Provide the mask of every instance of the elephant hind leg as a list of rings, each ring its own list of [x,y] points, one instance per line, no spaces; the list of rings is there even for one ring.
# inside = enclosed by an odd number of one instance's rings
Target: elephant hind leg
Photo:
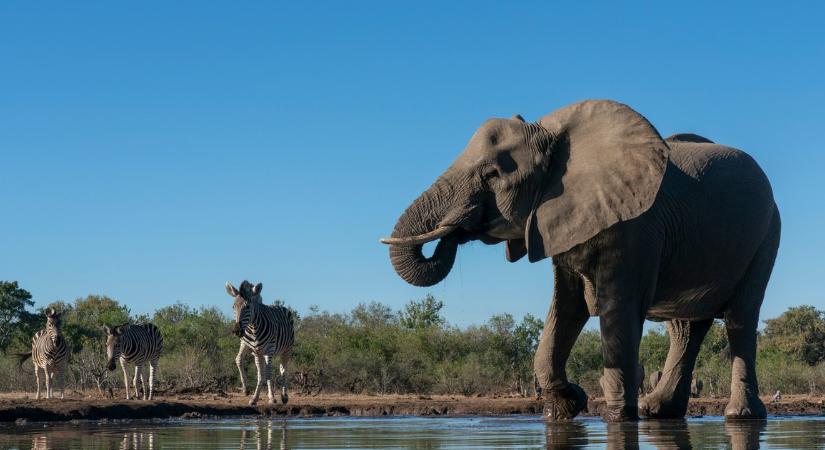
[[[725,314],[725,319],[728,337],[730,343],[732,372],[731,377],[731,397],[725,409],[726,419],[766,418],[766,408],[758,396],[759,392],[755,366],[756,346],[756,335],[761,304],[773,267],[779,244],[780,225],[778,213],[775,213],[771,228],[750,264],[748,269],[738,285]]]
[[[714,320],[695,321],[673,320],[667,323],[668,334],[670,339],[670,345],[661,378],[656,384],[653,392],[640,401],[639,410],[642,416],[654,418],[676,418],[683,417],[687,410],[693,369],[703,340]]]

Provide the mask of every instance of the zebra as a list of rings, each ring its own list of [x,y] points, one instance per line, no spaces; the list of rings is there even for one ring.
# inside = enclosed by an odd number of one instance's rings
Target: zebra
[[[32,352],[18,354],[20,365],[31,356],[34,365],[37,387],[36,399],[40,399],[41,394],[39,369],[43,370],[45,376],[46,398],[51,399],[53,395],[53,382],[59,373],[61,388],[61,400],[65,396],[65,369],[69,359],[70,351],[67,343],[61,332],[62,312],[58,312],[51,308],[43,313],[47,318],[45,329],[39,331],[32,337]]]
[[[236,289],[229,281],[226,285],[226,291],[234,300],[235,323],[233,333],[240,338],[240,349],[235,361],[239,371],[244,395],[248,395],[246,375],[242,364],[244,355],[249,351],[254,355],[258,379],[253,396],[249,401],[249,405],[255,405],[258,401],[263,381],[266,380],[269,402],[274,403],[272,385],[271,360],[276,356],[280,356],[280,372],[282,380],[281,391],[281,400],[284,405],[288,402],[286,369],[289,362],[294,341],[294,323],[292,313],[285,307],[264,305],[261,298],[262,282],[254,286],[245,279],[240,286],[240,290]]]
[[[115,371],[117,358],[119,359],[123,371],[126,394],[126,399],[130,400],[129,379],[126,364],[131,363],[135,365],[135,372],[133,382],[136,399],[138,395],[137,383],[139,376],[142,389],[142,399],[151,400],[153,396],[154,377],[163,345],[163,338],[159,330],[154,324],[148,323],[130,325],[126,323],[115,327],[102,326],[107,336],[107,370]],[[149,362],[149,389],[147,398],[146,386],[143,373],[144,365]]]

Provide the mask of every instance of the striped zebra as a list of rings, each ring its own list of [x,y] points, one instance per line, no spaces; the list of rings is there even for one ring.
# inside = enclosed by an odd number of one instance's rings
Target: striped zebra
[[[30,357],[34,365],[37,387],[36,399],[40,399],[40,369],[44,371],[46,392],[46,398],[53,398],[53,383],[59,374],[61,385],[61,399],[64,398],[65,378],[65,369],[68,362],[70,352],[66,341],[61,333],[61,323],[62,313],[55,312],[53,308],[44,312],[47,320],[45,329],[39,331],[32,337],[32,352],[18,354],[20,364]]]
[[[244,395],[248,395],[246,375],[242,362],[245,354],[250,351],[254,356],[258,379],[250,405],[255,405],[258,401],[263,381],[266,380],[270,404],[274,403],[271,364],[273,358],[280,355],[281,393],[281,400],[284,404],[288,403],[286,370],[289,362],[294,341],[293,314],[285,307],[264,305],[260,295],[262,284],[253,285],[244,279],[239,290],[227,281],[226,292],[235,299],[233,307],[235,316],[234,334],[240,338],[240,347],[236,362],[240,375]]]
[[[130,363],[135,365],[135,372],[133,381],[135,397],[139,397],[137,385],[139,377],[142,389],[142,398],[151,400],[153,396],[154,375],[157,370],[158,360],[162,351],[163,339],[159,330],[154,324],[148,323],[130,325],[129,323],[114,327],[103,326],[103,328],[107,335],[107,354],[108,360],[107,369],[111,371],[115,370],[118,358],[123,371],[126,394],[126,400],[130,399],[129,379],[126,365]],[[148,398],[144,376],[144,365],[149,362],[149,381]]]

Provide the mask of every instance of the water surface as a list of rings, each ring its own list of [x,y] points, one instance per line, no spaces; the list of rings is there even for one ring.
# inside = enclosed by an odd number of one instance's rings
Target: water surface
[[[765,421],[726,423],[720,418],[703,418],[669,421],[644,421],[632,423],[606,424],[597,418],[583,418],[560,424],[545,424],[538,415],[505,417],[429,418],[414,417],[374,418],[252,419],[228,419],[173,421],[136,421],[121,423],[39,423],[0,426],[0,448],[7,449],[318,449],[496,449],[517,448],[556,449],[579,448],[680,449],[684,448],[739,449],[763,448],[782,449],[825,448],[825,417],[777,417]]]

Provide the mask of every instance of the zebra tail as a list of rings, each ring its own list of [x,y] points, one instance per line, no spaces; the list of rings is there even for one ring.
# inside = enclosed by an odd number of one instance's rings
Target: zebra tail
[[[21,367],[24,362],[32,356],[32,352],[28,352],[24,353],[18,353],[14,355],[17,356],[18,360],[18,366]]]

